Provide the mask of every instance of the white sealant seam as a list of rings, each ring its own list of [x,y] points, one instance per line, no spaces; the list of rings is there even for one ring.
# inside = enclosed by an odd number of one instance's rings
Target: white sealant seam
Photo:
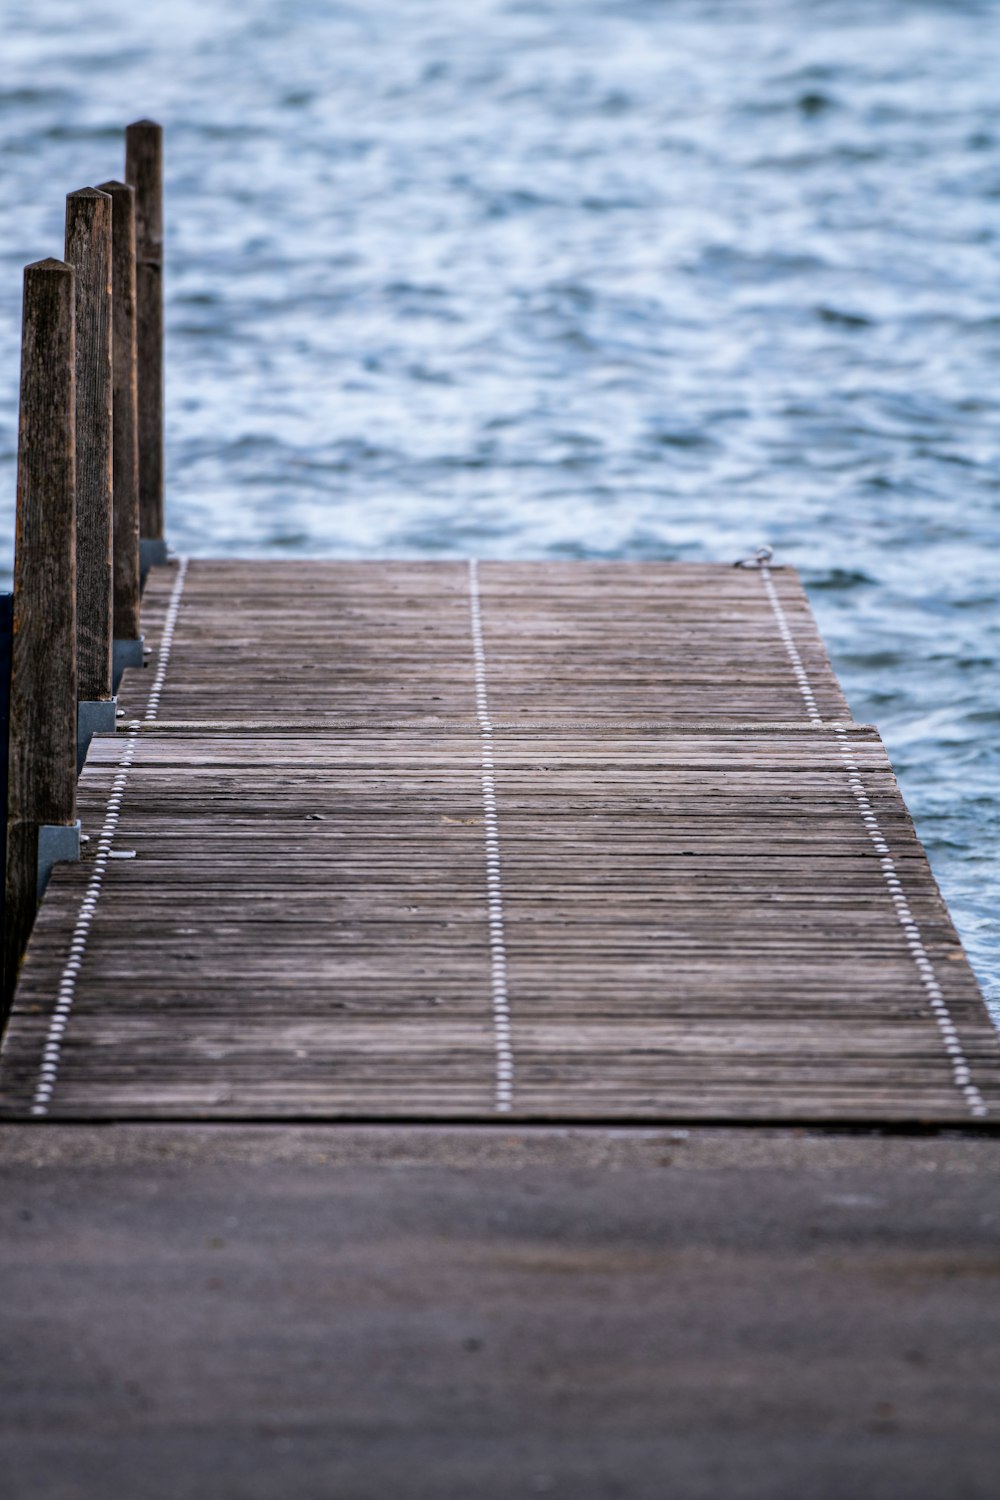
[[[973,1079],[946,1001],[907,898],[877,816],[867,795],[859,766],[843,726],[834,723],[830,726],[834,734],[850,787],[869,838],[878,857],[880,867],[900,927],[941,1035],[955,1084],[973,1117],[985,1117],[989,1111]],[[781,603],[767,567],[760,569],[770,602],[812,722],[822,723]]]
[[[137,747],[140,723],[155,720],[164,686],[189,559],[182,558],[169,601],[159,650],[158,667],[148,699],[143,721],[133,721],[110,793],[98,842],[93,871],[79,911],[70,942],[69,955],[61,976],[55,1008],[47,1031],[31,1113],[42,1117],[47,1113],[58,1076],[63,1042],[75,997],[77,981],[84,959],[91,926],[96,912],[121,812],[126,785]]]
[[[768,567],[762,564],[760,570],[766,592],[799,689],[804,701],[808,718],[813,724],[822,724],[822,720],[813,691]]]
[[[469,559],[469,592],[475,678],[476,716],[481,738],[481,775],[484,816],[489,937],[491,965],[491,986],[496,1063],[495,1104],[498,1112],[510,1112],[513,1102],[514,1066],[507,973],[506,948],[493,741],[493,727],[489,713],[486,683],[486,662],[482,625],[481,602],[477,559]]]

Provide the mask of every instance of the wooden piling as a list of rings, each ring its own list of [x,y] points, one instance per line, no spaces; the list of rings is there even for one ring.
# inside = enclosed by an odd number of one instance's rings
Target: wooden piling
[[[3,810],[3,815],[0,819],[0,871],[6,871],[7,849],[7,824],[6,813],[8,794],[11,653],[13,628],[13,594],[4,591],[0,596],[0,806]],[[0,879],[0,934],[6,929],[3,917],[5,901],[3,890],[4,881]],[[0,956],[0,970],[2,970],[2,956]],[[0,1001],[0,1012],[4,1009]]]
[[[71,827],[76,822],[76,734],[77,730],[75,492],[75,345],[74,272],[72,266],[51,258],[25,268],[15,548],[4,961],[6,990],[9,995],[18,963],[30,933],[37,902],[39,828],[45,825]]]
[[[112,198],[113,408],[113,614],[116,649],[125,642],[140,641],[139,474],[137,412],[136,279],[135,190],[126,183],[114,180],[100,184],[100,189]]]
[[[130,124],[126,131],[126,182],[135,189],[138,387],[138,425],[140,534],[145,554],[144,565],[165,560],[163,512],[163,300],[162,296],[163,214],[162,126],[147,119]]]
[[[65,259],[75,271],[76,529],[77,579],[77,698],[82,702],[108,701],[112,696],[113,593],[112,589],[113,503],[112,447],[112,199],[100,190],[88,188],[67,195]]]

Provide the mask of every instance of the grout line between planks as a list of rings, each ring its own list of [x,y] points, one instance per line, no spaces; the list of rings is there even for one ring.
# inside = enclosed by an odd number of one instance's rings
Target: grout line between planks
[[[941,1035],[955,1084],[971,1114],[978,1119],[987,1116],[988,1109],[975,1083],[943,992],[900,880],[898,870],[862,779],[860,768],[843,725],[834,723],[829,726],[834,733],[849,785],[868,836],[876,853],[895,914]],[[761,577],[811,723],[823,725],[812,688],[794,640],[786,614],[766,564],[760,566]]]
[[[69,955],[61,976],[55,1006],[46,1037],[31,1112],[33,1116],[44,1117],[47,1113],[58,1078],[63,1043],[75,998],[77,982],[85,956],[88,939],[99,901],[121,813],[124,794],[137,747],[141,724],[155,721],[164,687],[189,560],[182,557],[169,601],[159,649],[158,666],[149,695],[143,720],[130,722],[126,744],[113,781],[99,838],[93,872],[83,898],[70,941]]]
[[[494,728],[489,714],[478,561],[470,558],[468,568],[470,611],[475,678],[476,716],[481,742],[481,777],[484,814],[488,917],[491,969],[491,986],[496,1062],[495,1104],[498,1112],[509,1112],[513,1105],[514,1067],[507,971],[505,931],[493,740]]]

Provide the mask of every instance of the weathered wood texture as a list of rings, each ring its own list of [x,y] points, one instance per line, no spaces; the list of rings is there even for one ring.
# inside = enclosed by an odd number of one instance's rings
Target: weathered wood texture
[[[9,955],[22,952],[35,911],[38,825],[73,823],[76,817],[75,470],[74,319],[74,272],[68,264],[48,259],[25,269],[16,512],[6,887],[6,917]]]
[[[112,440],[112,201],[108,194],[90,187],[66,196],[65,258],[75,271],[75,289],[77,644],[77,687],[79,700],[106,700],[112,696],[113,593],[112,588],[113,510]]]
[[[113,314],[113,552],[113,604],[114,636],[123,640],[135,639],[141,634],[139,537],[137,389],[135,196],[133,187],[118,181],[101,183],[101,190],[111,196],[113,220],[112,285]]]
[[[484,565],[478,570],[484,663],[478,684],[465,565],[193,563],[184,588],[156,722],[143,722],[156,669],[126,674],[122,697],[135,728],[94,743],[80,788],[91,857],[54,878],[33,938],[2,1063],[7,1111],[31,1110],[54,1011],[110,797],[124,788],[123,810],[91,925],[47,1114],[67,1116],[494,1117],[507,1042],[512,1069],[508,1114],[521,1118],[983,1120],[1000,1107],[1000,1049],[875,731],[851,723],[794,575],[770,574],[825,721],[811,723],[760,574],[691,566]],[[143,627],[157,648],[176,575],[165,569],[148,586]]]
[[[173,720],[299,718],[316,725],[341,718],[466,716],[474,709],[468,568],[465,563],[215,562],[191,566],[159,718]],[[770,722],[804,721],[803,702],[758,574],[717,565],[492,563],[481,567],[481,592],[487,638],[489,707],[497,719],[682,719],[722,717]],[[824,717],[849,719],[849,712],[800,586],[790,570],[772,573]],[[169,596],[170,576],[166,571],[150,583],[143,606],[146,635],[156,634]],[[130,715],[144,703],[135,675],[122,684],[122,702]]]
[[[163,425],[163,137],[162,126],[146,119],[127,126],[125,178],[135,191],[138,381],[139,505],[142,538],[163,539],[164,456]]]

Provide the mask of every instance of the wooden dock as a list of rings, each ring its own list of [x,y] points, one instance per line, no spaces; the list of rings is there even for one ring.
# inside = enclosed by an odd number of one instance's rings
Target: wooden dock
[[[804,1493],[987,1500],[995,1493],[996,1239],[1000,1046],[874,729],[853,723],[797,578],[763,550],[748,564],[170,561],[164,530],[162,128],[138,120],[127,128],[123,178],[68,194],[64,258],[24,269],[14,591],[0,597],[0,783],[5,785],[2,1008],[13,1002],[0,1050],[5,1368],[0,1374],[0,1463],[13,1500],[172,1500],[178,1495],[510,1500],[511,1496],[796,1500]]]
[[[673,564],[194,561],[155,569],[142,602],[149,666],[124,675],[119,733],[94,739],[79,787],[84,859],[57,867],[37,919],[1,1057],[2,1110],[9,1116],[43,1118],[260,1118],[988,1122],[1000,1111],[1000,1047],[874,728],[854,725],[794,572],[783,568]]]

